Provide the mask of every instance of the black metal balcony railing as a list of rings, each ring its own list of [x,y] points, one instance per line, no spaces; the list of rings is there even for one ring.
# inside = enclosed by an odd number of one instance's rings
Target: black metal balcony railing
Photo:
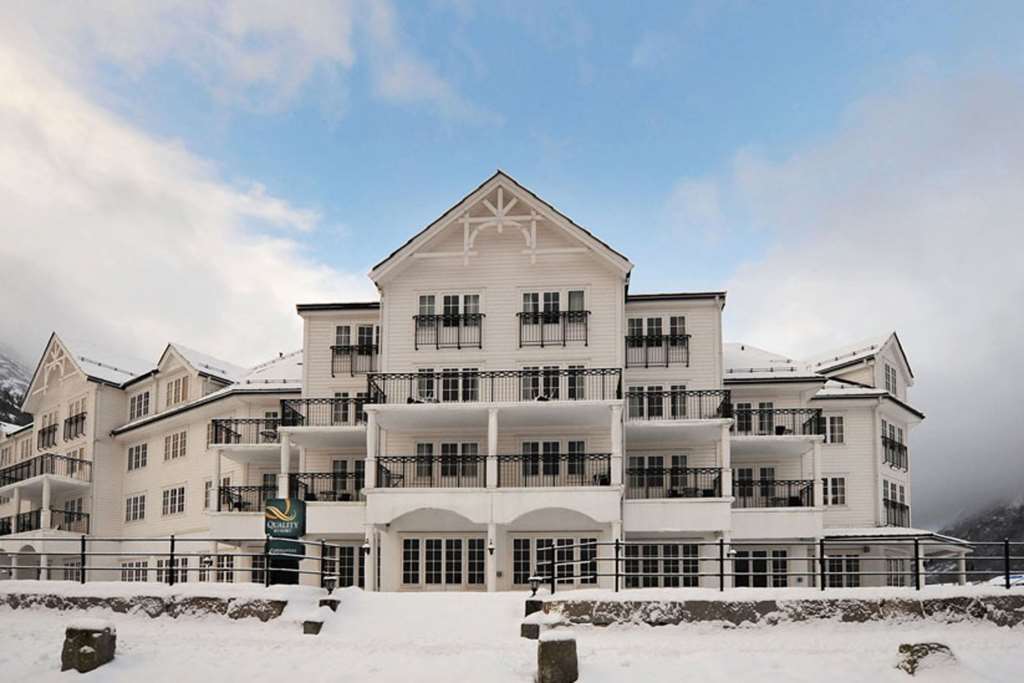
[[[463,314],[426,314],[413,316],[414,322],[414,346],[418,351],[421,347],[446,348],[482,348],[484,313],[465,313]]]
[[[733,415],[735,421],[731,429],[732,434],[746,436],[824,435],[824,428],[821,409],[798,408],[794,409],[758,409],[734,408]]]
[[[883,504],[886,526],[901,527],[910,527],[911,521],[910,508],[908,505],[889,499],[883,499]]]
[[[13,532],[13,521],[11,516],[0,518],[0,536],[9,535]]]
[[[378,488],[482,488],[486,486],[486,456],[457,455],[447,456],[427,455],[429,456],[390,456],[377,458],[377,480],[376,484]]]
[[[50,529],[76,533],[85,534],[89,533],[90,516],[88,513],[56,509],[51,509]]]
[[[548,368],[542,369],[481,371],[459,370],[407,373],[371,373],[368,377],[371,402],[392,404],[403,403],[492,402],[602,400],[622,399],[621,368],[579,368],[573,369]]]
[[[812,507],[814,503],[813,480],[751,480],[735,479],[733,482],[734,508],[769,508],[792,507]]]
[[[571,343],[581,343],[585,346],[589,345],[589,323],[590,311],[550,311],[546,312],[521,312],[517,314],[519,325],[519,346],[565,346]]]
[[[53,424],[39,430],[37,434],[37,445],[40,450],[54,447],[57,442],[57,424]]]
[[[626,469],[626,489],[625,494],[627,499],[694,498],[721,497],[721,468],[715,467],[692,468],[680,467],[631,467]]]
[[[225,419],[212,419],[208,426],[207,441],[208,446],[236,444],[245,445],[275,444],[280,442],[278,428],[282,420],[275,418],[229,418]]]
[[[497,487],[530,487],[611,486],[611,456],[607,453],[582,453],[578,454],[560,453],[537,454],[529,453],[502,455],[497,456],[498,478]]]
[[[0,470],[0,486],[16,483],[38,476],[46,474],[66,477],[83,481],[91,481],[91,461],[84,460],[48,453],[42,454]]]
[[[223,486],[219,487],[217,510],[222,511],[245,512],[262,512],[268,499],[276,498],[277,490],[276,486],[268,486],[253,485],[249,486]]]
[[[375,344],[359,344],[355,345],[331,345],[332,356],[331,369],[332,377],[341,374],[348,374],[352,376],[377,371],[379,355],[379,347]]]
[[[355,426],[365,424],[366,416],[363,407],[369,401],[364,397],[326,398],[286,399],[281,401],[281,426],[314,426],[318,427],[343,426]]]
[[[688,367],[690,361],[689,346],[690,334],[670,334],[668,335],[630,335],[625,337],[625,363],[627,368],[667,367],[671,365],[684,365]]]
[[[309,502],[336,502],[365,501],[365,481],[363,472],[306,472],[289,474],[289,489],[291,497],[297,498]]]
[[[14,516],[14,523],[15,533],[21,533],[40,530],[41,526],[41,509],[37,509],[26,512],[19,513]]]
[[[650,421],[687,419],[692,420],[725,418],[732,417],[732,407],[729,390],[675,390],[661,391],[631,388],[626,391],[628,420],[637,421]]]
[[[86,420],[87,414],[82,412],[65,419],[63,435],[64,441],[70,441],[80,437],[85,434]]]
[[[906,445],[886,436],[882,436],[883,456],[883,462],[894,468],[903,470],[905,471],[909,469],[909,463],[908,450]]]

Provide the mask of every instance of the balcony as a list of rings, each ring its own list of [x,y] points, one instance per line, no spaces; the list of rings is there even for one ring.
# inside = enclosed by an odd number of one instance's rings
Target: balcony
[[[501,455],[497,456],[498,476],[497,486],[501,488],[508,487],[520,488],[555,487],[610,486],[611,478],[611,456],[607,453],[561,453],[525,454]]]
[[[279,444],[280,440],[278,431],[281,421],[277,419],[265,418],[232,418],[228,419],[214,419],[210,422],[207,435],[207,446]]]
[[[463,314],[426,314],[413,316],[414,322],[414,346],[416,350],[423,348],[445,349],[482,348],[484,313],[465,313]]]
[[[626,469],[626,486],[625,495],[627,499],[717,498],[721,497],[721,468],[714,467],[698,468],[672,467],[631,467]]]
[[[680,365],[689,366],[689,345],[690,335],[684,334],[667,335],[629,335],[625,337],[625,368],[637,368],[668,367],[672,365]]]
[[[537,369],[484,371],[466,370],[422,371],[414,373],[371,373],[368,378],[371,402],[377,404],[424,404],[447,403],[580,401],[587,400],[614,400],[622,397],[620,368],[595,368]]]
[[[363,472],[314,472],[292,473],[288,475],[290,496],[309,502],[342,502],[365,501]]]
[[[277,487],[271,486],[251,485],[253,486],[224,486],[218,487],[217,506],[217,512],[260,512],[264,510],[266,500],[277,497]]]
[[[331,369],[332,378],[342,373],[354,376],[376,371],[379,360],[379,347],[375,344],[359,344],[355,345],[331,345],[332,358]]]
[[[724,419],[733,416],[729,390],[675,390],[661,391],[645,389],[628,389],[626,393],[627,405],[627,419],[631,421],[690,420]]]
[[[814,503],[813,480],[745,480],[737,479],[733,481],[734,508],[790,508],[813,507]]]
[[[88,534],[90,527],[90,515],[86,513],[56,509],[51,509],[51,514],[50,529],[80,534]]]
[[[906,445],[886,436],[882,436],[883,458],[883,463],[888,465],[893,468],[905,471],[909,470],[909,461],[908,450]]]
[[[486,484],[486,457],[465,455],[439,456],[386,456],[377,459],[377,488],[484,488]]]
[[[824,426],[821,416],[823,410],[802,408],[790,409],[762,409],[734,408],[735,421],[731,431],[735,436],[819,436],[824,434]]]
[[[39,450],[42,450],[55,447],[57,443],[57,430],[58,428],[56,424],[52,424],[39,430],[37,434],[37,445]]]
[[[290,427],[351,427],[365,424],[366,417],[363,406],[369,401],[365,398],[338,397],[332,398],[286,399],[281,401],[282,413],[281,426]]]
[[[517,314],[519,325],[519,347],[540,346],[566,346],[570,344],[578,344],[589,345],[589,323],[590,311],[547,311],[543,312],[521,312]]]
[[[72,458],[54,454],[40,454],[32,458],[0,470],[0,487],[19,483],[43,475],[53,475],[84,482],[91,482],[91,462],[86,460]]]
[[[13,516],[14,525],[14,533],[23,533],[33,531],[37,531],[41,529],[41,509],[37,509],[17,514]]]
[[[71,441],[85,435],[86,420],[87,414],[82,412],[65,419],[64,426],[63,437],[64,441]]]
[[[892,527],[910,527],[911,522],[910,509],[908,505],[889,499],[883,499],[883,505],[885,516],[885,525]]]

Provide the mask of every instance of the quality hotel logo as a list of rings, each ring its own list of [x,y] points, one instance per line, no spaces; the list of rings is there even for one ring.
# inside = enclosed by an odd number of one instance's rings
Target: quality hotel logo
[[[305,501],[289,499],[271,499],[266,501],[265,510],[265,532],[271,536],[297,538],[305,535]]]
[[[295,522],[297,517],[297,512],[292,509],[291,499],[285,499],[285,506],[283,510],[273,505],[267,505],[265,511],[267,519],[287,523]]]

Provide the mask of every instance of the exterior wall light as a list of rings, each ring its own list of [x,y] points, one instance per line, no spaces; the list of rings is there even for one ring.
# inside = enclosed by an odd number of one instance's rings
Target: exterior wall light
[[[488,543],[488,550],[489,554],[493,556],[493,555],[495,551],[495,545],[493,539],[490,539]]]

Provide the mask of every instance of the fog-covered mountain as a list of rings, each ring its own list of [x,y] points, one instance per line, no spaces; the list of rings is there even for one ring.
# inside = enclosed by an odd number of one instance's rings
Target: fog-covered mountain
[[[0,347],[0,421],[12,424],[25,424],[32,420],[30,416],[20,412],[19,408],[30,381],[30,375],[28,370],[4,349]]]

